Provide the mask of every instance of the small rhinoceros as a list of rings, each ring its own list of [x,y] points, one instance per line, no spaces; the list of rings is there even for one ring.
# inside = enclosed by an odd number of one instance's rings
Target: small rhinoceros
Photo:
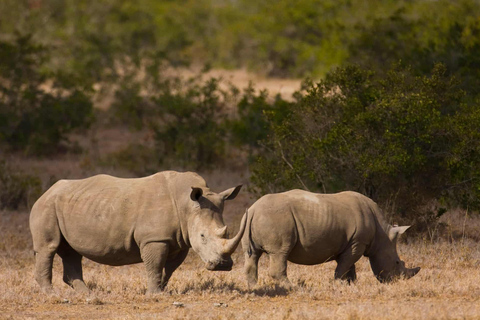
[[[77,291],[89,291],[83,280],[81,260],[85,257],[102,264],[116,266],[138,263],[143,261],[146,268],[148,281],[147,292],[156,292],[163,289],[174,271],[185,259],[190,247],[199,254],[209,270],[231,270],[233,262],[230,256],[239,244],[246,226],[246,216],[244,216],[238,233],[233,239],[225,239],[226,229],[222,216],[224,201],[234,199],[240,190],[241,185],[219,193],[212,192],[207,186],[203,178],[192,172],[181,173],[172,171],[165,171],[147,177],[134,179],[123,179],[105,175],[100,175],[80,180],[61,180],[54,184],[33,206],[30,217],[30,225],[35,255],[35,278],[44,291],[51,291],[53,258],[56,252],[62,259],[64,272],[63,280]]]
[[[287,275],[287,260],[297,264],[313,265],[335,260],[337,264],[334,278],[352,281],[356,280],[355,264],[363,255],[369,258],[372,269],[378,280],[386,282],[402,275],[409,278],[419,272],[420,268],[408,269],[398,256],[396,248],[396,238],[408,228],[392,226],[386,223],[377,204],[367,197],[355,192],[343,192],[335,194],[317,194],[297,189],[282,193],[265,195],[253,204],[248,210],[248,220],[242,243],[245,254],[245,270],[249,286],[255,285],[258,278],[258,260],[265,251],[269,257],[269,273],[272,278],[288,282]]]

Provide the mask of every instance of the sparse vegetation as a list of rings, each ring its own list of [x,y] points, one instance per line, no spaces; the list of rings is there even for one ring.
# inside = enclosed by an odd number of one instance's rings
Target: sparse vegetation
[[[29,209],[40,195],[42,190],[42,184],[40,178],[36,176],[24,173],[16,167],[7,164],[5,160],[0,160],[0,209],[7,209],[16,210],[22,207]]]

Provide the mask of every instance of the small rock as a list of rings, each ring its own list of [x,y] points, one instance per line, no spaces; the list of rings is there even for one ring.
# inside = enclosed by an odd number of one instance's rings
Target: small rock
[[[178,307],[184,307],[184,304],[180,302],[173,302],[173,306]]]
[[[214,303],[214,307],[224,307],[224,308],[228,307],[228,304],[221,302],[219,303]]]

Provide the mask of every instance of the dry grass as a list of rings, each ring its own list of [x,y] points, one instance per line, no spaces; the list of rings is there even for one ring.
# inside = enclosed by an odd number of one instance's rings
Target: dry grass
[[[1,212],[0,217],[0,319],[154,319],[158,318],[173,319],[336,319],[480,319],[480,244],[468,238],[453,242],[443,241],[430,242],[418,240],[400,244],[399,253],[409,266],[421,266],[422,270],[416,277],[387,285],[378,283],[371,271],[367,259],[363,257],[357,265],[358,281],[354,286],[333,279],[334,263],[316,266],[289,265],[289,278],[295,285],[292,290],[272,283],[267,276],[267,259],[263,256],[260,262],[260,284],[252,290],[248,290],[243,273],[243,257],[239,249],[234,256],[235,266],[231,272],[210,272],[204,269],[202,263],[196,254],[191,252],[186,261],[174,274],[166,291],[159,295],[145,295],[146,283],[143,264],[113,268],[84,260],[84,277],[93,294],[87,296],[77,294],[62,282],[62,270],[60,258],[55,259],[53,279],[55,294],[51,296],[43,295],[33,278],[33,266],[34,262],[28,225],[28,212]],[[467,217],[467,224],[478,224],[478,218]],[[237,223],[240,215],[236,214],[228,219]],[[175,306],[173,302],[179,302],[184,306]]]

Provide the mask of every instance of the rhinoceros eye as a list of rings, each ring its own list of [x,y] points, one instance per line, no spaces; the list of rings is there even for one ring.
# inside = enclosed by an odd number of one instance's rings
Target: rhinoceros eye
[[[399,265],[400,263],[399,259],[398,261],[397,259],[396,264]]]
[[[204,235],[205,234],[201,234],[201,240],[204,245],[207,241],[207,240]]]

